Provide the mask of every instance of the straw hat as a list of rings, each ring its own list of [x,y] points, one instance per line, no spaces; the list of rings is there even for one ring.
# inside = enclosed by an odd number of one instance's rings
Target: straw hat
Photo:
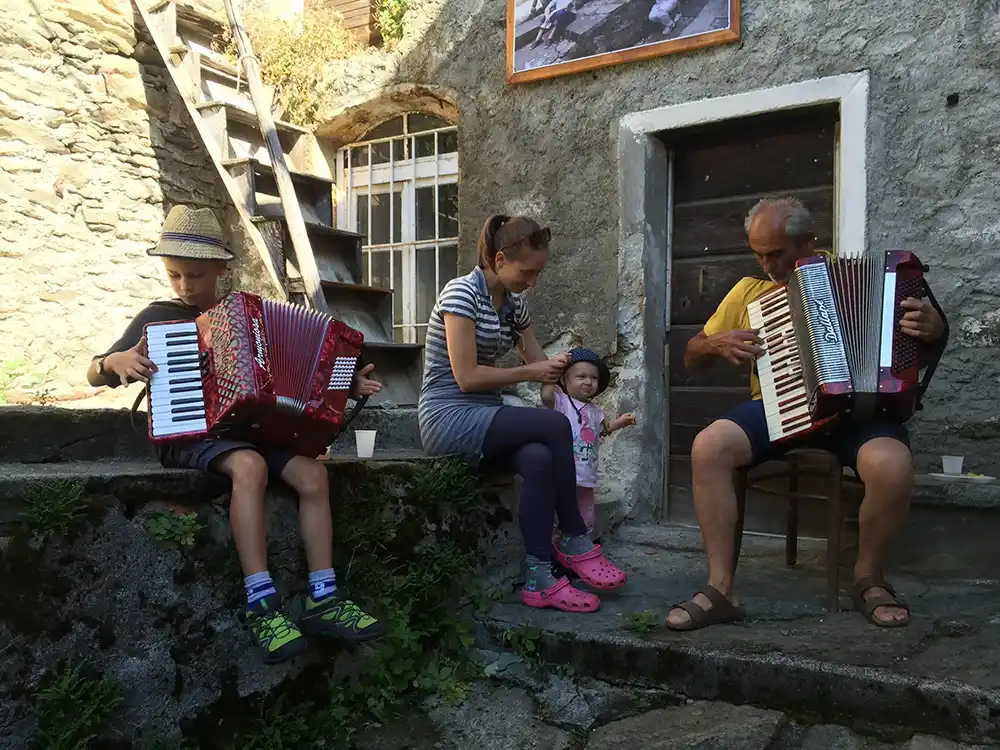
[[[221,228],[213,211],[207,208],[196,209],[188,206],[178,205],[172,208],[164,220],[158,245],[147,250],[147,254],[153,256],[164,256],[203,260],[231,260],[234,256],[227,248]]]

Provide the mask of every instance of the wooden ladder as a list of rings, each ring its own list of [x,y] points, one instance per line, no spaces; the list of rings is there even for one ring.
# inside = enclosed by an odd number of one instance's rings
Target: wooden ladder
[[[144,8],[145,0],[135,0],[135,4],[223,184],[237,211],[243,228],[275,286],[285,296],[326,313],[330,313],[285,154],[286,143],[291,143],[292,155],[298,149],[300,158],[317,163],[323,160],[309,158],[318,148],[310,131],[290,123],[274,120],[269,112],[274,90],[266,91],[261,82],[258,63],[253,54],[238,12],[231,0],[225,0],[233,35],[240,50],[243,73],[211,48],[211,42],[223,29],[216,19],[192,7],[169,0],[159,0]],[[295,277],[288,275],[282,256],[276,257],[248,208],[247,198],[230,169],[246,158],[260,160],[269,165],[277,188],[293,254]],[[241,78],[249,85],[250,102],[240,94],[237,85]],[[259,131],[263,139],[263,148],[245,133],[247,129]],[[195,32],[195,39],[182,39],[179,32],[184,27]],[[206,74],[222,84],[212,87],[204,79]],[[245,131],[239,135],[230,128],[231,122]],[[219,94],[219,98],[205,98],[206,91]]]

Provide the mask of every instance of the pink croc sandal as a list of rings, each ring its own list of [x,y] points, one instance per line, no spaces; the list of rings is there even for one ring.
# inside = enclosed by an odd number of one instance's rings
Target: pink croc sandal
[[[604,555],[600,545],[596,545],[589,551],[579,555],[567,555],[563,553],[556,547],[554,551],[559,564],[575,573],[587,584],[595,588],[607,590],[612,590],[620,588],[625,585],[627,577],[626,573],[608,561]]]
[[[566,612],[594,612],[600,608],[600,600],[596,595],[581,591],[571,586],[567,578],[562,577],[554,585],[542,591],[530,592],[522,589],[521,595],[522,603],[526,606],[537,608],[544,608],[551,607]]]

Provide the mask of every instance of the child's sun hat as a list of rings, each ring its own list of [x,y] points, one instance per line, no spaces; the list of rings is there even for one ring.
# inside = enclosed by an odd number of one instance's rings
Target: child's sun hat
[[[595,365],[598,370],[598,386],[595,396],[598,396],[606,390],[610,382],[611,374],[609,369],[596,352],[590,349],[582,347],[578,347],[570,350],[570,361],[566,369],[580,362],[587,362]]]

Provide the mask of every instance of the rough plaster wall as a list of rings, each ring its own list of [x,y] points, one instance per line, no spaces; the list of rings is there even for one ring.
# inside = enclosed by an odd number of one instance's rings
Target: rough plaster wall
[[[139,309],[150,301],[170,294],[159,262],[143,252],[156,241],[165,211],[176,202],[213,207],[227,224],[225,193],[154,48],[136,36],[132,5],[125,0],[9,0],[0,7],[0,333],[0,363],[24,357],[28,376],[7,384],[7,371],[0,372],[6,400],[27,399],[46,391],[57,399],[93,396],[83,377],[91,356],[107,348]],[[252,287],[262,270],[237,264],[235,277]],[[86,405],[132,400],[118,390],[81,402]]]
[[[932,267],[931,281],[954,326],[953,341],[934,383],[926,410],[914,424],[919,463],[926,468],[942,450],[966,453],[972,470],[999,473],[992,455],[1000,434],[995,393],[1000,384],[997,244],[1000,234],[1000,4],[995,0],[969,0],[943,5],[908,0],[887,5],[868,0],[772,3],[745,0],[743,41],[735,44],[514,87],[505,83],[505,3],[498,0],[413,0],[408,35],[397,54],[363,57],[330,66],[331,94],[355,99],[389,84],[434,84],[451,90],[460,108],[461,246],[465,268],[472,264],[475,237],[486,214],[498,210],[535,212],[554,229],[553,256],[532,303],[543,339],[575,338],[607,354],[621,346],[642,349],[641,328],[615,312],[638,302],[621,296],[616,276],[618,244],[617,121],[629,112],[864,69],[871,70],[869,173],[869,234],[872,248],[911,247]],[[619,467],[605,466],[624,477],[638,467],[634,455]],[[608,393],[609,403],[635,393]],[[949,94],[959,94],[956,106],[945,107]],[[646,278],[645,284],[663,284],[663,278]],[[339,111],[335,100],[328,116]]]

